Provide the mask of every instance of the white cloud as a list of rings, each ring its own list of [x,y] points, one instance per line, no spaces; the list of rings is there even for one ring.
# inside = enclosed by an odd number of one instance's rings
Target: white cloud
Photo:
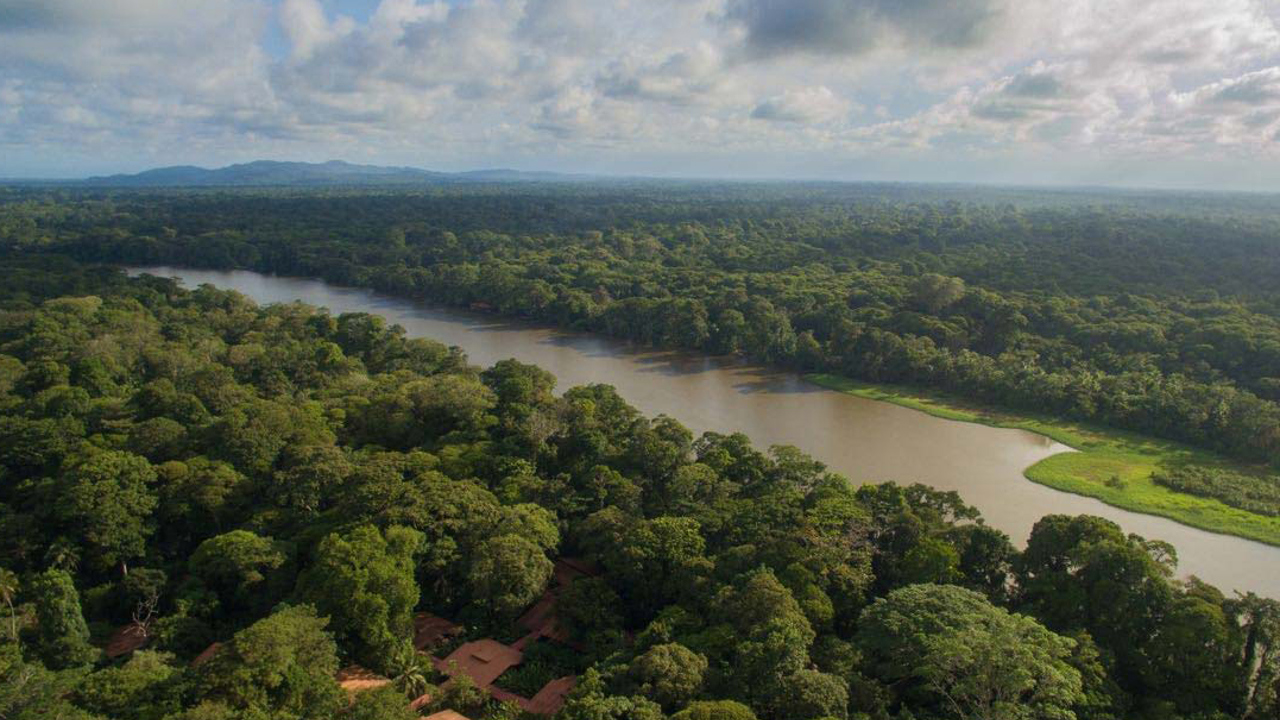
[[[751,113],[752,117],[758,120],[804,123],[820,123],[839,119],[850,111],[851,105],[847,100],[839,97],[825,86],[790,89],[781,94],[766,99],[757,104]]]
[[[628,56],[613,62],[595,80],[596,87],[607,97],[627,100],[652,101],[681,105],[715,103],[728,89],[730,82],[725,72],[719,52],[710,43],[702,42],[689,49],[676,52],[655,62],[642,57]]]
[[[452,167],[518,160],[527,165],[625,170],[660,165],[690,175],[756,162],[755,176],[790,170],[780,159],[805,153],[838,161],[967,156],[975,168],[1008,166],[1010,158],[1126,158],[1155,167],[1167,158],[1274,162],[1280,109],[1280,39],[1273,0],[976,0],[960,3],[941,0],[384,0],[364,20],[333,14],[318,0],[128,0],[0,0],[0,146],[9,162],[32,168],[86,158],[96,163],[213,162],[257,156],[334,157]],[[289,45],[274,57],[264,48],[274,22]]]

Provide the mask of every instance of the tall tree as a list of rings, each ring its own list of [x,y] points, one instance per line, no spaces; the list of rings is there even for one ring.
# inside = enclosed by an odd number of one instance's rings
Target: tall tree
[[[527,539],[516,535],[504,534],[481,543],[476,550],[467,578],[472,596],[486,607],[491,617],[512,616],[533,602],[545,588],[552,574],[553,565],[540,547]]]
[[[938,713],[984,720],[1055,720],[1072,717],[1072,707],[1085,700],[1080,673],[1068,663],[1075,643],[1048,630],[1035,621],[994,606],[978,593],[955,586],[924,584],[897,589],[867,608],[860,621],[856,642],[865,655],[866,669],[875,677],[893,687],[899,701],[913,708],[929,708]]]
[[[345,698],[334,677],[339,666],[336,645],[325,628],[327,621],[308,606],[286,606],[234,635],[232,640],[197,670],[197,698],[222,705],[235,711],[234,716],[267,717],[273,720],[308,720],[321,717],[329,717],[345,704]]]
[[[383,669],[400,646],[413,637],[412,613],[418,602],[419,591],[414,574],[417,556],[422,550],[423,535],[410,528],[394,526],[381,531],[372,526],[362,526],[342,535],[330,534],[317,546],[312,562],[299,578],[298,593],[303,600],[315,604],[319,611],[330,618],[331,628],[344,645],[353,649],[357,657],[375,669]]]
[[[76,589],[71,575],[62,570],[50,569],[34,577],[28,585],[26,593],[36,606],[37,636],[37,649],[43,662],[54,670],[87,664],[97,657],[98,651],[89,644],[89,629],[82,611],[79,594]]]
[[[80,458],[64,473],[61,483],[60,503],[56,511],[67,525],[76,528],[76,537],[82,537],[89,559],[96,569],[103,570],[118,566],[123,572],[127,572],[127,562],[144,554],[146,541],[153,530],[151,515],[158,502],[152,488],[157,475],[145,458],[125,452],[102,451]]]

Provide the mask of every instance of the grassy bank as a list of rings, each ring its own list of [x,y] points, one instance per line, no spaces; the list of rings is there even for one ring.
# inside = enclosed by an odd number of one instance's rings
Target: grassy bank
[[[871,385],[828,374],[812,374],[805,377],[818,385],[864,398],[889,402],[947,419],[1031,431],[1048,437],[1079,451],[1051,456],[1026,469],[1023,474],[1030,480],[1060,490],[1090,496],[1122,509],[1166,517],[1196,528],[1242,537],[1280,546],[1280,518],[1263,516],[1231,507],[1217,500],[1179,493],[1156,484],[1150,479],[1155,469],[1189,463],[1250,470],[1205,452],[1174,443],[1121,431],[1051,418],[1019,415],[980,408],[958,399],[899,386]]]

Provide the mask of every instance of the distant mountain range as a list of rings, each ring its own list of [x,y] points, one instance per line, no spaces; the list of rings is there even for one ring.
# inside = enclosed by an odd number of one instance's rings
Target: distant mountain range
[[[151,169],[139,173],[92,177],[76,183],[97,186],[134,187],[286,186],[422,185],[499,182],[564,182],[585,180],[591,176],[541,172],[530,172],[507,169],[492,169],[453,173],[436,172],[417,168],[352,164],[336,160],[322,163],[288,162],[262,160],[212,169],[190,166],[174,166]]]

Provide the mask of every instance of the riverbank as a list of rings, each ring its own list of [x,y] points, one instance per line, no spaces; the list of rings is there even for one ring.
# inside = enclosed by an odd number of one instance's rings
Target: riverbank
[[[1228,467],[1240,467],[1214,455],[1179,444],[1111,429],[1054,419],[1007,413],[977,407],[956,398],[899,386],[871,385],[828,374],[809,374],[806,379],[818,385],[856,396],[895,404],[949,420],[977,423],[994,427],[1021,429],[1043,435],[1078,451],[1050,456],[1025,469],[1023,474],[1029,480],[1055,489],[1091,497],[1122,509],[1169,518],[1192,527],[1280,546],[1280,518],[1269,517],[1233,508],[1217,500],[1175,492],[1152,482],[1151,476],[1158,468],[1190,463]]]

